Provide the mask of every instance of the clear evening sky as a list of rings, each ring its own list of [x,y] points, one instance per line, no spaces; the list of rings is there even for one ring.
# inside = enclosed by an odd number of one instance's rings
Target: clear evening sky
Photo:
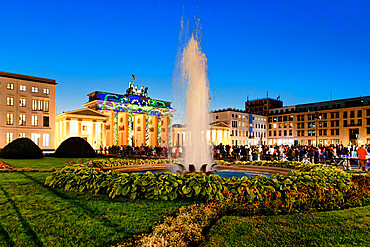
[[[201,46],[208,59],[208,72],[211,89],[212,109],[231,108],[243,109],[247,94],[250,99],[265,97],[268,90],[270,97],[276,98],[280,95],[285,105],[330,100],[330,90],[334,99],[370,95],[370,1],[348,0],[252,1],[248,0],[240,1],[178,1],[174,0],[162,1],[112,1],[2,0],[0,20],[0,71],[57,79],[57,113],[82,108],[87,99],[87,94],[94,91],[124,93],[133,74],[137,75],[136,84],[149,87],[149,97],[171,101],[173,71],[179,44],[180,22],[182,18],[194,24],[194,18],[201,20]]]

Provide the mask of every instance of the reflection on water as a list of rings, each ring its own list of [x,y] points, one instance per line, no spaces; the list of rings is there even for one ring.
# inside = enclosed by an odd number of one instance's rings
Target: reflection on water
[[[265,173],[253,172],[249,171],[235,170],[214,170],[214,174],[224,178],[235,177],[251,177],[261,175],[266,177],[270,177],[271,175],[272,174]],[[151,171],[149,172],[156,173],[162,173],[166,172],[175,173],[177,172],[174,170],[164,170],[162,171]],[[138,172],[143,174],[147,172],[148,171],[144,171],[142,172]]]

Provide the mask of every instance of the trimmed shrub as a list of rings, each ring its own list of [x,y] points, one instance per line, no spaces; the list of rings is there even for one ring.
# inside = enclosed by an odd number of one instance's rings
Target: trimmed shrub
[[[95,151],[87,141],[80,137],[70,137],[62,142],[55,152],[55,154],[54,152],[55,157],[66,158],[85,158],[94,157],[96,156]]]
[[[17,159],[34,159],[43,158],[43,154],[41,149],[31,140],[28,138],[18,138],[13,141],[5,146],[2,150],[0,155],[2,158]]]

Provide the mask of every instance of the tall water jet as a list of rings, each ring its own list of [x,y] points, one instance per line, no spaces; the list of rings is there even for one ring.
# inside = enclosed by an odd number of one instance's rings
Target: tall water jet
[[[201,51],[199,42],[192,36],[189,40],[183,51],[181,59],[181,73],[182,79],[187,87],[186,90],[186,140],[185,161],[185,166],[191,166],[186,170],[191,171],[195,168],[196,173],[201,171],[201,168],[205,173],[205,168],[204,164],[211,164],[211,158],[209,142],[207,140],[207,135],[209,128],[209,122],[210,120],[208,108],[210,97],[207,74],[207,59],[204,53]]]

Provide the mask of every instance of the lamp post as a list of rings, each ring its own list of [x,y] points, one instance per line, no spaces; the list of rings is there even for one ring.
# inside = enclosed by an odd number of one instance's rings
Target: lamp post
[[[317,124],[317,120],[320,119],[321,121],[321,114],[320,116],[319,112],[315,112],[315,135],[316,143],[316,147],[318,147],[318,138],[317,127],[318,129]]]

